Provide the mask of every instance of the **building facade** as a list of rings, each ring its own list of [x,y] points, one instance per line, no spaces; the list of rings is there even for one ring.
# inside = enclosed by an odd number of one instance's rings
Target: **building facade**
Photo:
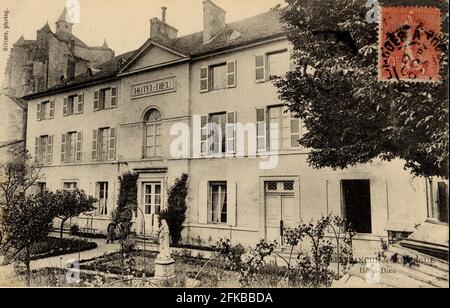
[[[282,227],[295,227],[301,222],[308,222],[333,212],[351,221],[360,239],[378,241],[391,228],[410,232],[427,217],[427,186],[425,180],[413,177],[403,166],[401,161],[384,162],[378,161],[340,171],[328,169],[315,170],[307,164],[308,149],[301,148],[298,141],[305,129],[300,121],[286,111],[269,76],[283,74],[295,67],[290,58],[291,46],[280,25],[277,11],[273,11],[230,24],[225,24],[225,11],[209,0],[204,3],[204,31],[179,38],[176,29],[166,24],[164,8],[162,21],[155,17],[150,23],[150,39],[140,48],[100,65],[99,71],[79,75],[72,82],[24,97],[28,100],[27,145],[36,162],[43,165],[43,177],[40,188],[53,190],[80,188],[99,199],[96,211],[90,216],[80,216],[76,222],[81,228],[92,224],[100,232],[104,232],[117,202],[120,175],[128,171],[138,172],[138,205],[140,210],[133,227],[138,234],[148,235],[158,231],[158,213],[166,206],[167,190],[184,172],[189,175],[188,211],[182,238],[185,242],[206,245],[214,244],[219,238],[229,238],[236,243],[253,244],[261,239],[280,240]]]

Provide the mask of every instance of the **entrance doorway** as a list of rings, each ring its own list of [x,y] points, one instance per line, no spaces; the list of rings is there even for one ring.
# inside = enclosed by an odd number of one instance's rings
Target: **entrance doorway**
[[[344,217],[351,225],[354,231],[358,233],[372,233],[371,205],[370,184],[370,180],[342,180],[341,183],[342,203]]]
[[[299,219],[299,208],[295,198],[294,181],[271,181],[269,182],[265,182],[265,201],[266,213],[265,217],[266,233],[266,239],[269,241],[276,241],[283,244],[283,229],[295,228],[298,227]]]
[[[162,198],[162,186],[161,182],[147,182],[143,184],[143,210],[145,222],[145,226],[146,232],[151,232],[149,233],[157,232],[159,228],[159,215],[161,210]]]

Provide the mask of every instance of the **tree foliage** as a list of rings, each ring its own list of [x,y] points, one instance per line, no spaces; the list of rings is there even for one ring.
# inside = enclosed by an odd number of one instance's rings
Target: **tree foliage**
[[[2,253],[10,255],[14,259],[19,260],[24,262],[26,266],[28,280],[30,275],[30,262],[31,254],[30,249],[32,245],[45,239],[53,227],[53,222],[54,214],[52,206],[54,201],[47,193],[28,196],[22,196],[14,199],[14,201],[4,208],[0,220],[1,224],[4,230],[4,238],[1,247]]]
[[[133,216],[133,213],[137,214],[137,186],[138,174],[129,172],[128,172],[119,177],[120,186],[117,206],[112,213],[111,216],[112,221],[114,222],[120,231],[120,238],[125,239],[127,238],[131,228]]]
[[[413,174],[421,176],[441,176],[448,179],[448,1],[414,0],[381,0],[380,5],[411,6],[437,6],[441,9],[442,33],[440,48],[441,83],[378,82],[378,24],[365,21],[369,8],[365,8],[366,0],[286,0],[288,6],[280,10],[282,23],[294,48],[294,58],[298,69],[283,76],[272,79],[279,90],[279,96],[287,105],[305,124],[307,131],[300,140],[301,145],[311,150],[307,161],[315,168],[330,167],[334,169],[342,169],[378,158],[388,161],[397,158],[405,160],[405,167],[411,170]]]
[[[188,192],[188,174],[183,174],[180,178],[176,179],[174,185],[170,189],[168,193],[168,200],[167,209],[163,210],[160,215],[160,220],[165,219],[169,227],[171,239],[173,244],[177,244],[181,239],[181,233],[183,229],[183,224],[187,215],[185,213],[187,208],[186,201],[187,196]]]
[[[86,195],[84,191],[76,189],[72,191],[64,190],[59,190],[55,193],[47,192],[44,194],[47,195],[49,199],[53,200],[53,209],[55,217],[61,219],[60,228],[60,234],[61,244],[62,246],[63,231],[64,223],[68,220],[72,218],[76,217],[83,213],[89,212],[95,210],[95,203],[98,201],[94,197]]]

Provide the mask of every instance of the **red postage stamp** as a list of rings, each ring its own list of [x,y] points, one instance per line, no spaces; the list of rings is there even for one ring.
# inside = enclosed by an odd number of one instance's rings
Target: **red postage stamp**
[[[381,11],[379,51],[379,78],[383,81],[392,81],[401,80],[418,82],[437,81],[441,78],[439,74],[440,68],[439,55],[442,38],[441,37],[441,28],[440,11],[438,8],[426,7],[382,7]]]

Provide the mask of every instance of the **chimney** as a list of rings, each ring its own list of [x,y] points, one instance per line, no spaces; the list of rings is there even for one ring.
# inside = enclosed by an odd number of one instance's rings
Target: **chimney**
[[[204,30],[203,35],[203,43],[208,43],[216,35],[223,29],[226,27],[225,16],[226,12],[222,8],[215,4],[210,0],[204,0],[203,5],[203,26]]]
[[[165,23],[166,23],[166,17],[167,7],[161,7],[162,13],[162,22]]]
[[[153,39],[159,39],[164,41],[167,40],[172,40],[177,38],[177,36],[178,30],[175,28],[171,26],[166,23],[166,14],[167,10],[166,6],[161,8],[162,12],[162,20],[160,20],[156,17],[151,19],[150,22],[150,38]]]

